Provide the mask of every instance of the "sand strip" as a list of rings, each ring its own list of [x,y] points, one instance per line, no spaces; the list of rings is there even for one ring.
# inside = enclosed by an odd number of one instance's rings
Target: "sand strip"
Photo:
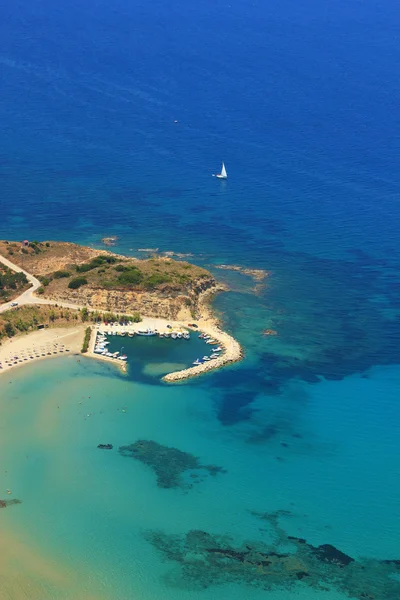
[[[85,327],[83,324],[68,328],[50,328],[19,335],[4,341],[0,347],[0,374],[20,366],[28,364],[35,361],[58,356],[80,353],[82,345]]]

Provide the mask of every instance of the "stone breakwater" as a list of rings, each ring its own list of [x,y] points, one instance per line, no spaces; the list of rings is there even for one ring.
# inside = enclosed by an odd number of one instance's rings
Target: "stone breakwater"
[[[196,366],[170,373],[163,377],[163,381],[170,383],[181,381],[190,378],[198,376],[206,372],[220,368],[228,364],[240,361],[244,355],[243,351],[239,343],[227,333],[222,331],[219,327],[210,325],[204,326],[198,325],[202,332],[206,333],[216,340],[224,350],[223,354],[217,359],[208,361]]]

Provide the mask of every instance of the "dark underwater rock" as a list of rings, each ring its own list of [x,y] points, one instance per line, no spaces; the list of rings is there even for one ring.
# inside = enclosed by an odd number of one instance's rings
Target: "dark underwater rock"
[[[21,500],[17,499],[1,500],[0,498],[0,509],[3,508],[5,508],[9,506],[20,504],[22,503]]]
[[[164,488],[175,488],[179,487],[183,489],[189,488],[200,479],[195,471],[202,471],[207,473],[212,476],[227,472],[222,468],[215,465],[202,465],[197,457],[173,447],[164,446],[154,441],[148,440],[139,440],[131,445],[119,447],[119,451],[122,456],[134,458],[151,467],[155,473],[157,478],[157,486]],[[183,477],[186,473],[192,480],[191,484],[185,482]]]
[[[335,589],[339,593],[352,599],[365,600],[392,600],[400,598],[400,582],[397,578],[400,560],[354,559],[330,544],[323,544],[317,547],[307,543],[306,539],[288,535],[278,522],[281,516],[290,516],[289,511],[278,511],[274,513],[251,513],[256,517],[269,522],[273,531],[273,544],[260,541],[244,543],[227,535],[214,534],[201,530],[191,530],[185,535],[168,534],[158,531],[145,532],[146,539],[167,559],[179,565],[179,569],[173,569],[164,576],[165,583],[170,586],[188,590],[203,590],[219,584],[232,584],[245,585],[267,591],[282,590],[293,591],[301,583],[320,593],[322,589]],[[289,542],[294,551],[289,553],[281,553],[280,548],[286,548]]]
[[[385,564],[392,565],[396,565],[394,566],[400,567],[400,559],[386,559],[382,561]]]
[[[328,544],[324,544],[314,548],[313,546],[309,546],[311,550],[317,557],[320,561],[339,565],[340,567],[344,567],[348,565],[352,562],[354,562],[354,559],[336,548],[332,545]]]

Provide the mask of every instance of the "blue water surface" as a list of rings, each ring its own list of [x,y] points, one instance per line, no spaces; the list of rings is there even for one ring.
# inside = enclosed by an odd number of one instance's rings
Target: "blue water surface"
[[[12,462],[12,483],[2,474],[2,488],[16,489],[24,504],[1,513],[16,527],[20,519],[37,544],[77,567],[85,559],[106,598],[241,598],[278,600],[296,598],[338,599],[351,593],[300,584],[284,592],[232,578],[209,586],[197,577],[189,580],[149,542],[148,530],[183,536],[193,528],[230,536],[238,542],[264,538],[253,512],[286,511],[286,530],[315,544],[332,544],[353,557],[398,558],[400,483],[398,462],[400,330],[398,122],[399,118],[399,8],[393,0],[334,1],[254,0],[179,1],[101,0],[18,0],[3,7],[0,23],[0,124],[0,237],[10,239],[66,240],[101,247],[102,236],[118,235],[117,251],[140,256],[139,247],[193,254],[190,260],[211,269],[231,290],[214,301],[227,329],[242,342],[246,355],[243,363],[181,386],[165,386],[157,377],[184,359],[145,348],[133,359],[126,379],[108,367],[69,359],[27,368],[0,381],[5,421],[16,433],[4,440],[4,450]],[[100,440],[128,446],[141,438],[184,450],[228,470],[224,476],[207,479],[186,493],[158,489],[152,471],[115,453],[103,455],[95,447]],[[236,273],[217,269],[220,263],[268,270],[270,276],[260,284]],[[50,419],[52,400],[62,386],[66,417]],[[32,432],[13,402],[23,406],[30,396],[29,420],[40,420]],[[213,178],[224,160],[230,177],[224,183]],[[84,413],[79,402],[94,389],[90,408]],[[278,336],[262,336],[267,328],[278,331]],[[34,468],[24,457],[35,454]]]

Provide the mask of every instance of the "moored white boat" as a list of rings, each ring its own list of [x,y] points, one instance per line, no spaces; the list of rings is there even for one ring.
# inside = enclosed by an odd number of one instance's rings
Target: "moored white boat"
[[[156,335],[156,331],[148,328],[149,329],[140,329],[137,331],[137,335],[144,336],[152,336]]]

